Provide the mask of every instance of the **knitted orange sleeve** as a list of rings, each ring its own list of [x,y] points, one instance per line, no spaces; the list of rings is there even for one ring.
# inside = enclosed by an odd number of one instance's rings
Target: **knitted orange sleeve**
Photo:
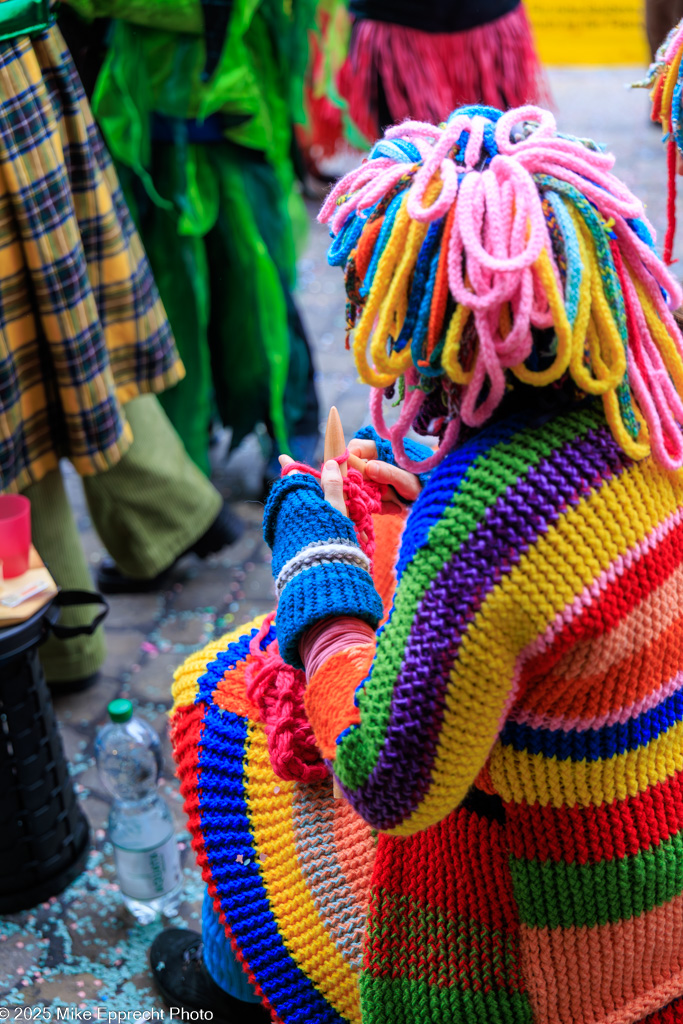
[[[335,758],[337,739],[346,728],[359,722],[359,712],[354,700],[356,689],[369,673],[375,651],[375,643],[356,645],[337,652],[326,659],[309,681],[304,700],[306,713],[315,735],[317,743],[324,757]]]

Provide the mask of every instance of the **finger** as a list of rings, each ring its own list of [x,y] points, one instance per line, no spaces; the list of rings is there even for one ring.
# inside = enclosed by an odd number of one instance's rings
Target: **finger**
[[[393,501],[387,500],[383,497],[381,505],[381,514],[385,515],[406,516],[407,506],[397,500]]]
[[[378,460],[370,460],[366,466],[366,477],[382,485],[394,487],[398,494],[408,501],[414,501],[419,495],[421,491],[421,485],[417,476],[399,468]]]
[[[349,452],[354,455],[365,460],[377,458],[377,450],[375,442],[369,439],[352,439],[348,445]]]
[[[340,468],[337,462],[333,460],[330,460],[324,464],[321,476],[321,481],[325,498],[333,507],[346,516],[346,507],[343,492],[343,480]]]
[[[294,463],[294,459],[289,456],[285,454],[281,454],[278,459],[280,465],[284,470],[288,466]]]

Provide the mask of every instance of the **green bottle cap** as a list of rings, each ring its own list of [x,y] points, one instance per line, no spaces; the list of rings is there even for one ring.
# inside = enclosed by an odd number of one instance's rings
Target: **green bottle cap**
[[[123,723],[129,721],[133,714],[133,705],[130,700],[120,698],[110,702],[108,706],[108,712],[112,721],[116,723]]]

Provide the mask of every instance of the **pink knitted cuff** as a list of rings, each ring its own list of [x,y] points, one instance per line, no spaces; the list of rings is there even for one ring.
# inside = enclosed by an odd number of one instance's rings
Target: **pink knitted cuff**
[[[365,621],[349,616],[342,616],[319,621],[304,634],[299,645],[300,656],[306,670],[307,683],[330,656],[348,647],[366,644],[375,644],[375,632]]]

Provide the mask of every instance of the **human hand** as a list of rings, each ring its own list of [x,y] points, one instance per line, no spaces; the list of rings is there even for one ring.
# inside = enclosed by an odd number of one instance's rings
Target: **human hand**
[[[403,514],[405,510],[405,503],[411,503],[416,500],[423,488],[417,476],[377,458],[377,448],[374,440],[353,438],[349,443],[349,453],[365,461],[364,473],[365,477],[379,485],[382,493],[382,512],[386,514]]]
[[[363,475],[380,486],[383,514],[404,514],[406,502],[410,503],[419,496],[422,486],[418,477],[399,468],[377,459],[377,451],[375,443],[370,440],[354,439],[349,444],[349,453],[364,462]],[[339,465],[336,461],[330,460],[323,465],[321,483],[326,500],[335,508],[343,514],[347,514],[343,493],[343,479]],[[294,462],[292,458],[284,454],[278,457],[280,464],[283,469]]]
[[[340,468],[337,462],[330,459],[323,467],[320,481],[326,499],[337,511],[346,516],[347,512],[343,491],[343,480]],[[278,457],[280,465],[284,470],[295,461],[287,455],[283,454]]]

